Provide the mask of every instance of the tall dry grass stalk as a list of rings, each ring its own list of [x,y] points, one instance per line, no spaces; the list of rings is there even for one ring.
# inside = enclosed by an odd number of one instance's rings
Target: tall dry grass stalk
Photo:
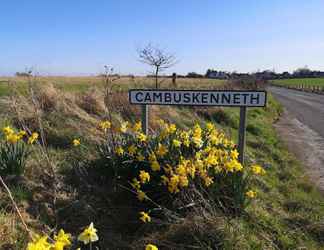
[[[36,88],[37,90],[37,78],[30,74],[28,78],[28,99],[32,105],[30,106],[28,101],[23,96],[19,95],[12,95],[11,106],[16,115],[16,116],[21,127],[30,134],[36,129],[31,129],[28,125],[25,120],[24,112],[26,107],[32,110],[33,117],[35,117],[37,124],[37,130],[40,133],[41,141],[37,141],[37,147],[41,153],[38,161],[41,165],[45,161],[47,165],[50,169],[50,178],[52,198],[51,204],[55,217],[55,228],[57,227],[57,223],[58,219],[56,211],[57,193],[58,178],[57,178],[55,161],[51,159],[47,146],[43,123],[43,112],[42,107],[48,110],[52,108],[55,103],[55,98],[54,93],[52,88],[48,99],[45,92],[39,92],[42,93],[37,96]],[[20,107],[23,102],[26,106],[24,107]],[[19,93],[15,87],[15,94]]]

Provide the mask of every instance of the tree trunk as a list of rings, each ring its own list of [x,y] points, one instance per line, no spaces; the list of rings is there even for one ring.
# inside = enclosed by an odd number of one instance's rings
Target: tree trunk
[[[155,81],[156,89],[158,89],[159,88],[158,83],[158,79],[159,67],[156,67],[155,77]]]

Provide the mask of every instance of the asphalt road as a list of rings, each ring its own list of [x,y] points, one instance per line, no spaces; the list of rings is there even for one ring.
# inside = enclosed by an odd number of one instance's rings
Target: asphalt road
[[[283,141],[285,141],[290,151],[294,153],[299,160],[303,162],[312,181],[324,192],[324,95],[317,94],[288,89],[275,87],[269,87],[268,91],[272,93],[275,98],[284,106],[285,112],[279,121],[275,125],[279,134]]]
[[[324,95],[322,95],[283,88],[274,87],[270,87],[269,90],[277,100],[283,104],[283,105],[292,116],[296,118],[302,123],[318,133],[324,138]]]

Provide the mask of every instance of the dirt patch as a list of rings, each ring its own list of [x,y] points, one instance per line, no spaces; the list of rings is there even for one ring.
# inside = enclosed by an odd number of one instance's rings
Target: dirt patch
[[[315,131],[310,128],[291,115],[286,109],[281,118],[275,125],[275,127],[283,141],[286,143],[290,151],[295,154],[298,159],[303,162],[306,167],[307,172],[314,183],[318,186],[320,190],[324,192],[324,138]]]

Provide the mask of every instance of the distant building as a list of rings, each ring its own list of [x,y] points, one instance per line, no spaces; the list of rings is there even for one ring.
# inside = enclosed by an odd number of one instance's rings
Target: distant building
[[[207,71],[206,76],[207,78],[216,79],[225,79],[229,78],[229,77],[228,73],[224,72],[224,71],[208,70]]]

